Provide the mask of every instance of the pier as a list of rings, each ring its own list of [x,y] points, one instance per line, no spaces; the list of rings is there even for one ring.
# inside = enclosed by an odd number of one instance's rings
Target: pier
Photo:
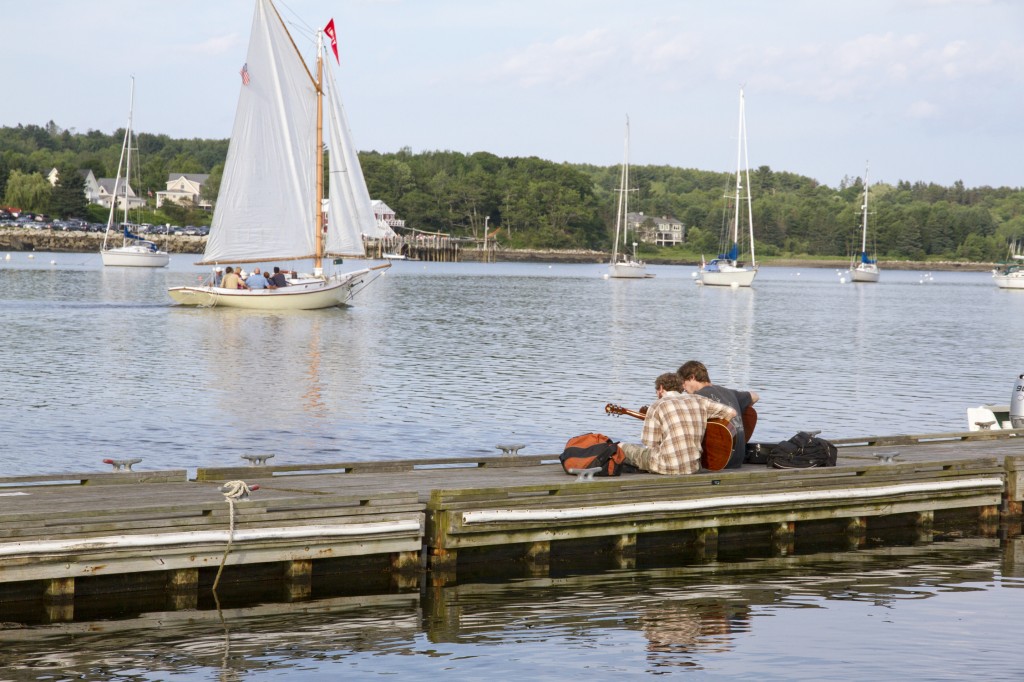
[[[9,621],[19,612],[38,622],[74,622],[96,600],[157,598],[159,611],[204,608],[215,585],[223,595],[250,585],[286,601],[303,601],[316,595],[318,582],[340,575],[364,593],[384,594],[457,584],[460,576],[500,577],[511,566],[531,577],[546,577],[555,563],[631,568],[642,555],[674,556],[686,561],[715,562],[720,552],[756,551],[778,556],[792,554],[805,542],[826,542],[840,549],[861,549],[867,538],[894,532],[918,542],[929,542],[935,529],[953,523],[990,538],[1008,527],[1019,533],[1024,490],[1024,431],[934,434],[835,440],[840,455],[837,467],[782,470],[746,464],[742,469],[676,477],[638,474],[582,481],[563,472],[555,455],[498,455],[490,457],[305,464],[289,453],[250,458],[237,466],[199,468],[191,479],[185,470],[144,471],[145,460],[103,471],[0,478],[0,607]]]

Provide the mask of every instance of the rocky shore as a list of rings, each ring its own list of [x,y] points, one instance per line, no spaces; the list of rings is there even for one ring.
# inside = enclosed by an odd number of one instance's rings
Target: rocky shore
[[[103,234],[45,229],[6,228],[0,230],[0,251],[32,251],[89,253],[99,251],[103,240]],[[489,256],[491,260],[510,262],[574,263],[604,263],[610,258],[607,252],[580,249],[568,250],[537,250],[499,249],[490,251]],[[960,271],[987,272],[996,264],[946,261],[926,261],[879,260],[879,265],[884,270],[941,271]],[[162,248],[172,253],[202,254],[206,243],[206,236],[161,236],[152,239]],[[765,266],[831,268],[844,269],[849,267],[849,261],[834,259],[762,258],[759,263]],[[468,248],[459,251],[459,260],[470,262],[484,260],[482,249]],[[698,261],[684,261],[650,258],[646,261],[653,265],[699,265]]]

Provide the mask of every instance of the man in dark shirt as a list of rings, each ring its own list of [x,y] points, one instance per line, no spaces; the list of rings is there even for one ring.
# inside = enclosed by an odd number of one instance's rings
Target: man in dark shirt
[[[692,360],[683,364],[676,372],[682,380],[683,390],[688,393],[701,395],[731,407],[737,414],[732,420],[732,425],[735,429],[733,451],[726,468],[739,468],[743,464],[746,454],[746,436],[742,419],[743,411],[758,401],[759,395],[755,392],[738,391],[712,384],[706,366],[698,361]]]
[[[280,288],[288,285],[287,279],[278,266],[273,266],[273,275],[268,278],[273,287]]]

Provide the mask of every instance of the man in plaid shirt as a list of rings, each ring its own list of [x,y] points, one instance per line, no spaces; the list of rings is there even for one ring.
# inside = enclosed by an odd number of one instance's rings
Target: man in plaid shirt
[[[701,444],[708,419],[715,418],[730,420],[736,416],[735,410],[728,406],[698,395],[682,393],[682,378],[677,373],[666,373],[657,377],[655,384],[657,399],[648,408],[643,426],[642,437],[643,445],[627,443],[620,444],[626,461],[644,471],[662,474],[694,474],[700,469]]]

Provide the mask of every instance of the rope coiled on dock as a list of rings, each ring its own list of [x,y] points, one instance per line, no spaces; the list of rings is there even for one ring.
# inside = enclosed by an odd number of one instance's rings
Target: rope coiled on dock
[[[217,573],[212,588],[215,593],[219,582],[224,566],[233,541],[234,528],[235,522],[235,500],[241,500],[248,499],[251,491],[258,488],[258,486],[249,487],[244,481],[238,480],[226,482],[220,489],[229,504],[229,528],[228,541]]]

